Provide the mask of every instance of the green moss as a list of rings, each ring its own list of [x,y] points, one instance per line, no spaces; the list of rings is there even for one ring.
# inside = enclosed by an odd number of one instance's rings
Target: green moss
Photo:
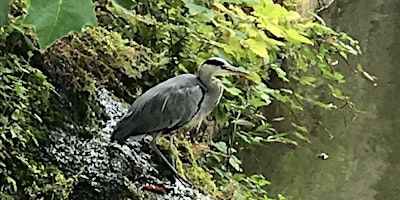
[[[37,159],[36,149],[39,147],[41,139],[43,139],[48,131],[44,121],[44,116],[49,116],[50,102],[51,91],[54,89],[40,70],[32,67],[27,59],[23,56],[14,54],[6,51],[11,50],[10,46],[4,45],[9,37],[13,36],[14,29],[8,27],[4,27],[0,31],[0,103],[0,109],[1,113],[0,122],[0,186],[0,195],[2,199],[26,198],[50,198],[51,196],[62,199],[67,197],[74,180],[65,176],[62,172],[56,169],[43,166]]]
[[[213,178],[207,169],[198,164],[198,159],[195,155],[193,151],[192,144],[185,140],[175,139],[175,142],[179,148],[179,150],[174,146],[172,146],[172,150],[174,155],[175,166],[177,170],[181,175],[189,180],[198,188],[205,191],[209,194],[215,195],[218,191],[216,185],[212,179]],[[166,138],[161,137],[160,142],[164,149],[169,149],[170,145],[170,141],[165,139]],[[188,162],[182,162],[182,159]]]

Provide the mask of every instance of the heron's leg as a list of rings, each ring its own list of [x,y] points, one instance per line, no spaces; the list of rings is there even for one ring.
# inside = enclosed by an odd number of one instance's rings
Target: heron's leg
[[[176,178],[178,178],[183,184],[187,184],[190,187],[192,187],[192,184],[182,177],[178,172],[171,164],[168,160],[161,152],[158,148],[157,145],[157,137],[161,134],[159,133],[153,135],[153,138],[150,144],[151,148],[158,156],[162,158],[162,159],[173,172]]]
[[[171,134],[170,139],[170,157],[172,164],[172,165],[175,169],[175,164],[174,153],[173,149],[174,143],[174,135]]]

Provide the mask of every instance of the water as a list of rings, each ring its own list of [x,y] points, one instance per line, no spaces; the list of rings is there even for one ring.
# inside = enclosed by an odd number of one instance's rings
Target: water
[[[194,188],[188,187],[173,179],[171,181],[164,176],[169,172],[159,163],[155,163],[149,145],[146,144],[144,137],[140,137],[132,138],[123,145],[118,144],[110,141],[110,136],[118,120],[123,114],[127,112],[127,108],[119,102],[115,100],[109,92],[104,89],[97,90],[97,99],[103,108],[109,119],[102,122],[101,127],[97,130],[98,127],[87,127],[87,130],[95,132],[94,136],[90,138],[81,136],[74,131],[74,127],[70,125],[51,131],[47,143],[41,149],[43,161],[46,165],[56,165],[60,169],[70,176],[77,175],[79,180],[74,187],[69,198],[72,199],[96,199],[100,200],[105,199],[109,200],[116,199],[184,199],[212,199]],[[163,194],[148,191],[144,189],[147,185],[155,185],[163,187],[167,192]],[[131,186],[131,190],[127,189]]]
[[[400,40],[396,37],[400,35],[400,1],[396,0],[336,0],[324,15],[328,25],[344,31],[360,41],[364,55],[352,58],[351,65],[359,63],[374,76],[378,77],[377,86],[348,70],[343,71],[348,78],[345,90],[360,111],[355,117],[348,109],[329,112],[317,111],[312,115],[314,119],[322,122],[325,126],[314,129],[310,138],[313,143],[299,146],[295,151],[279,145],[270,145],[257,148],[258,152],[265,151],[259,155],[269,155],[267,159],[254,156],[245,161],[247,172],[261,172],[272,181],[271,195],[282,193],[295,200],[344,200],[353,199],[374,200],[399,199],[400,191],[400,83],[399,79],[400,75]],[[321,153],[326,153],[330,157],[325,160],[316,157]]]

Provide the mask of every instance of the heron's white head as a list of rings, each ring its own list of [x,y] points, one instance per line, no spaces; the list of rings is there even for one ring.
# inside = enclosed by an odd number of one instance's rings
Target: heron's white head
[[[235,74],[237,75],[246,76],[250,75],[250,73],[246,71],[239,68],[233,66],[225,60],[221,58],[217,57],[211,57],[202,63],[199,70],[200,72],[201,73],[213,75]]]

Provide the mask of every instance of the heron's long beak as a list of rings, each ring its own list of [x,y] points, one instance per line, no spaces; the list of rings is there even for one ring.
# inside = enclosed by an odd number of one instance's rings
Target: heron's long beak
[[[234,74],[242,76],[249,76],[251,75],[250,72],[247,71],[239,68],[237,67],[231,66],[227,66],[227,69],[230,71]]]

